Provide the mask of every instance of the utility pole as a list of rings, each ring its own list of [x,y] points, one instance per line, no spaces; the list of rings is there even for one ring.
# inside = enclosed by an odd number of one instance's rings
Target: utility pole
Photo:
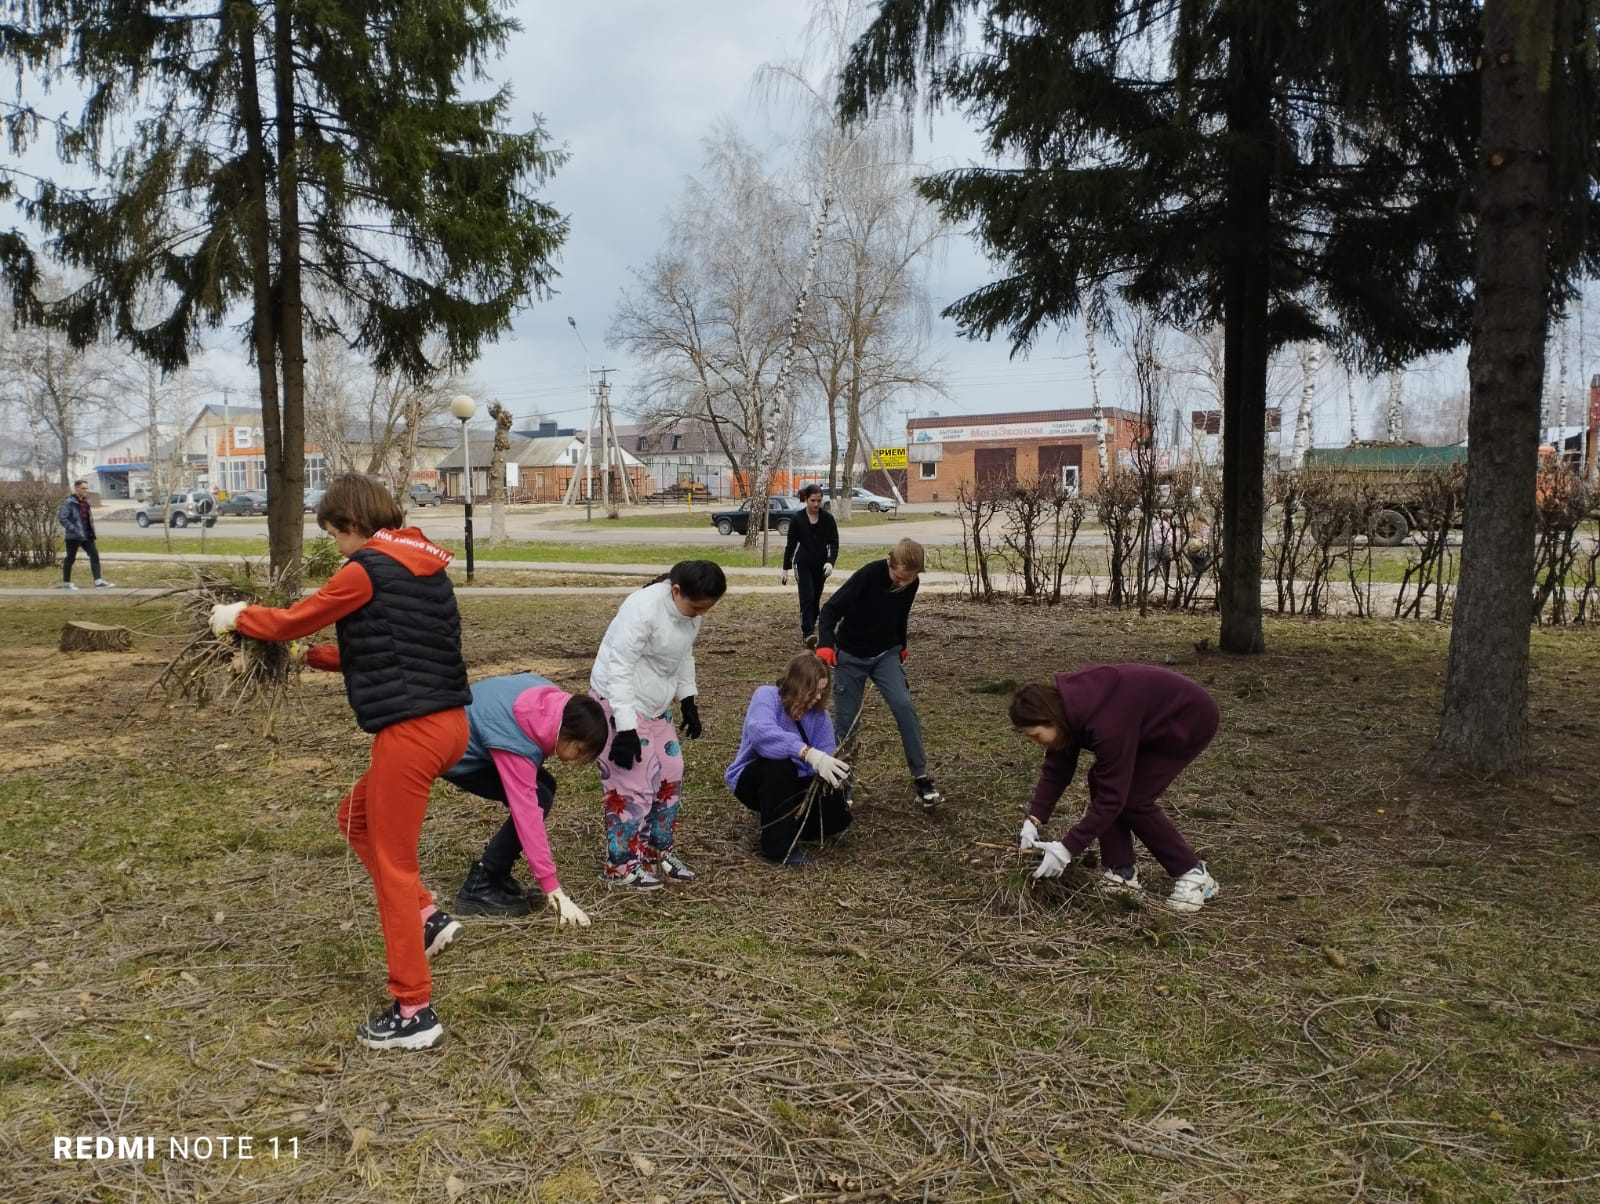
[[[232,492],[229,486],[228,467],[232,444],[232,431],[229,412],[230,408],[231,386],[222,386],[224,421],[223,439],[226,443],[219,442],[219,472],[222,479],[220,487],[224,492]],[[213,484],[212,493],[217,492],[218,486]],[[227,450],[223,451],[224,445]]]
[[[614,465],[620,468],[619,485],[622,501],[629,504],[633,502],[627,476],[626,465],[615,431],[609,400],[610,387],[607,375],[612,369],[603,367],[598,370],[600,378],[597,388],[596,408],[600,417],[600,436],[604,460],[602,482],[603,503],[609,513],[611,507],[610,484],[611,472]]]
[[[573,317],[569,316],[567,320],[585,353],[586,430],[582,463],[584,483],[584,499],[586,503],[592,502],[592,475],[591,470],[595,412],[594,392],[591,386],[592,375],[589,363],[589,352]],[[577,502],[579,474],[576,465],[562,504],[571,505]]]

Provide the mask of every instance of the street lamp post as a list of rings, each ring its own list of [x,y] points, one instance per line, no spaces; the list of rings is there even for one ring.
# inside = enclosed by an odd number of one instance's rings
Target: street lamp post
[[[473,398],[464,394],[457,394],[450,399],[449,406],[452,416],[461,422],[462,435],[465,520],[466,581],[470,584],[474,578],[473,511],[473,496],[470,459],[470,448],[467,431],[467,423],[475,414],[476,404]]]

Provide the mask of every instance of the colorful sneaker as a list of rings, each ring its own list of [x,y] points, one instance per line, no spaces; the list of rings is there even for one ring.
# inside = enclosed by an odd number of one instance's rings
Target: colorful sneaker
[[[114,584],[103,578],[96,578],[94,582],[95,587],[104,589],[115,588]]]
[[[1098,884],[1101,892],[1109,896],[1136,897],[1142,893],[1142,885],[1135,870],[1126,876],[1115,870],[1107,869],[1102,873]]]
[[[458,939],[463,929],[460,923],[441,910],[435,910],[424,923],[425,954],[429,961],[433,960]]]
[[[656,864],[656,874],[663,878],[681,882],[693,882],[697,876],[676,853],[669,851],[660,856]]]
[[[431,1006],[424,1006],[408,1020],[400,1014],[400,1005],[396,1002],[387,1009],[359,1025],[356,1032],[358,1042],[367,1048],[380,1050],[389,1049],[420,1050],[431,1048],[444,1038],[444,1028]]]
[[[509,874],[491,874],[479,860],[472,864],[466,880],[455,897],[454,904],[461,914],[487,916],[526,916],[532,910],[530,901],[520,884]]]
[[[659,888],[663,885],[660,879],[644,869],[642,863],[635,862],[619,873],[603,871],[600,876],[601,882],[610,887],[623,887],[638,890],[650,890]]]
[[[1203,862],[1178,878],[1167,900],[1167,907],[1182,914],[1196,912],[1218,893],[1219,887]]]
[[[945,802],[945,796],[940,792],[931,778],[925,776],[915,779],[915,787],[917,796],[925,810],[931,810]]]
[[[60,588],[66,591],[77,591],[81,588],[71,581],[64,581]]]

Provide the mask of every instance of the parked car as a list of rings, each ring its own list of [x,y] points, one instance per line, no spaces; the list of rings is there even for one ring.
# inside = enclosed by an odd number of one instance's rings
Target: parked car
[[[231,494],[217,505],[216,513],[220,515],[265,516],[268,509],[267,494],[259,492],[241,492]]]
[[[863,508],[874,513],[896,510],[898,504],[895,499],[876,494],[857,486],[852,486],[850,494],[852,508]],[[836,491],[827,486],[822,486],[824,507],[831,511],[833,497]]]
[[[768,529],[780,535],[786,535],[791,521],[803,514],[805,507],[794,497],[774,496],[768,499],[769,505]],[[749,528],[750,516],[750,503],[747,498],[737,509],[714,512],[709,519],[720,535],[746,534]]]
[[[303,495],[303,512],[314,514],[326,490],[319,489],[306,488]]]
[[[429,505],[439,506],[444,498],[427,484],[415,483],[409,487],[410,503],[418,507],[425,507]]]
[[[216,519],[216,501],[209,492],[196,491],[170,493],[168,500],[171,508],[170,525],[175,528],[183,528],[193,523],[202,523],[207,527],[214,526]],[[152,499],[137,507],[134,518],[139,527],[144,528],[163,522],[166,507],[159,499]]]

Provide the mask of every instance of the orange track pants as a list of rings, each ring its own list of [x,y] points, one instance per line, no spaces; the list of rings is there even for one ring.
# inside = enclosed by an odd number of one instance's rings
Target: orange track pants
[[[372,878],[386,951],[389,991],[401,1005],[414,1006],[430,1003],[431,981],[419,913],[432,904],[432,895],[421,884],[417,848],[433,781],[460,760],[466,749],[470,730],[463,707],[399,722],[375,734],[369,768],[339,804],[338,826]]]

